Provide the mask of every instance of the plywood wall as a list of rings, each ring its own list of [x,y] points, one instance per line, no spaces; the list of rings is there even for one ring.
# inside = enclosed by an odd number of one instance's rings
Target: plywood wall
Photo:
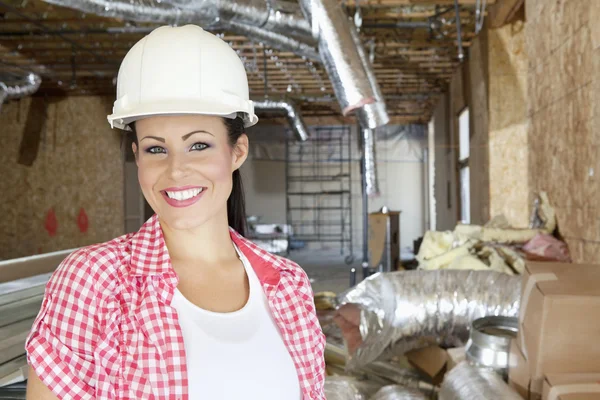
[[[528,111],[530,127],[528,140],[529,186],[530,195],[540,190],[547,191],[556,208],[560,229],[567,241],[575,261],[600,262],[600,207],[598,203],[600,188],[600,53],[596,36],[600,2],[593,0],[560,0],[556,1],[528,0],[526,4],[526,49],[528,56]]]
[[[469,108],[470,126],[470,151],[469,158],[470,180],[470,205],[471,223],[480,224],[486,223],[490,218],[490,176],[489,153],[489,126],[488,89],[489,85],[488,56],[488,32],[484,28],[474,40],[469,50],[468,62],[465,66],[466,70],[466,77],[464,83],[467,94],[467,103]]]
[[[502,214],[506,216],[511,225],[517,227],[527,227],[529,219],[530,207],[528,172],[528,132],[529,122],[527,108],[528,59],[525,44],[525,23],[520,20],[499,29],[487,30],[488,64],[489,83],[488,87],[489,137],[488,147],[489,155],[489,182],[490,212],[491,216]]]
[[[120,134],[109,127],[105,118],[111,107],[110,99],[97,97],[44,98],[34,97],[4,104],[0,112],[0,135],[3,149],[0,153],[1,178],[0,183],[0,259],[7,259],[81,246],[109,240],[123,233],[124,228],[123,205],[123,168],[120,146]]]

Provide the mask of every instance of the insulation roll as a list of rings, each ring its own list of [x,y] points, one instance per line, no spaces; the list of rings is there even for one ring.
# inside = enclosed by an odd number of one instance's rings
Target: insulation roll
[[[376,360],[385,360],[397,355],[402,355],[408,351],[436,344],[448,347],[463,347],[468,340],[470,325],[475,319],[493,315],[514,317],[518,315],[521,281],[520,277],[489,271],[473,271],[451,270],[429,271],[418,270],[375,274],[340,296],[340,307],[336,321],[342,330],[349,355],[347,366],[350,370],[364,366]]]
[[[327,400],[368,400],[371,395],[381,388],[381,385],[367,381],[361,381],[353,377],[345,376],[331,376],[326,378],[324,387],[325,395]]]
[[[450,371],[446,376],[442,384],[439,396],[439,400],[461,400],[484,399],[522,400],[521,396],[519,395],[503,381],[499,375],[489,370],[479,369],[470,365],[466,362],[462,362]]]
[[[368,400],[425,400],[427,399],[423,393],[415,389],[405,387],[397,385],[390,385],[382,388],[372,397]]]

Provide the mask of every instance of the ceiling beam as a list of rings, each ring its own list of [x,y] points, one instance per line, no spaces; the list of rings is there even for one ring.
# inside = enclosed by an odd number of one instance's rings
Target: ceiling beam
[[[522,7],[524,7],[524,0],[498,0],[495,4],[489,7],[488,12],[488,26],[491,28],[499,28],[503,26],[512,21]]]

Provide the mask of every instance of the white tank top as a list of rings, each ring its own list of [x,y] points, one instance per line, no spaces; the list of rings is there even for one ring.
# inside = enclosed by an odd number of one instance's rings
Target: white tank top
[[[285,346],[277,326],[271,315],[262,286],[248,260],[236,247],[249,279],[249,299],[245,306],[238,311],[227,313],[218,313],[205,310],[188,301],[177,288],[171,305],[177,310],[179,322],[183,332],[189,386],[189,400],[300,400],[301,396],[298,375],[291,357]]]

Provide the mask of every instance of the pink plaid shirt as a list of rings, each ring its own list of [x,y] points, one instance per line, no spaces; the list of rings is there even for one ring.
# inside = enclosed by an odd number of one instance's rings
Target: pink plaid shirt
[[[188,400],[188,381],[183,336],[176,311],[170,304],[179,280],[172,267],[158,219],[155,215],[136,233],[123,236],[106,243],[90,246],[76,251],[64,260],[47,284],[42,306],[26,342],[28,362],[47,387],[60,399],[181,399]],[[292,261],[269,254],[231,229],[231,239],[249,260],[262,284],[275,320],[282,334],[283,340],[295,364],[304,400],[324,400],[324,352],[325,340],[317,318],[310,284],[305,272]],[[269,377],[265,377],[265,384],[269,384]]]

